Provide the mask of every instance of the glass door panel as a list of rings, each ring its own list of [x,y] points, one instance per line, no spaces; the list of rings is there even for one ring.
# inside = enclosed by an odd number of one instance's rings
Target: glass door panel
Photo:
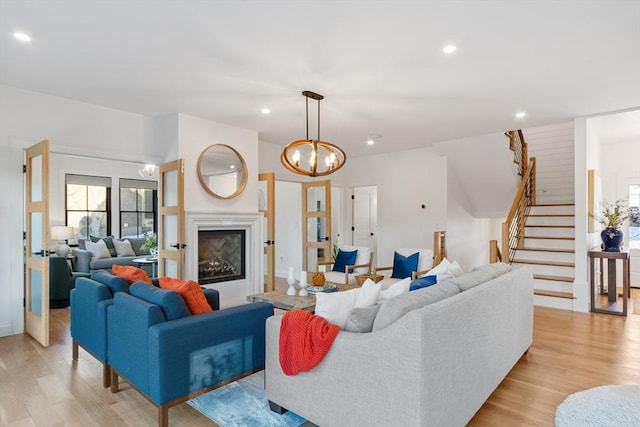
[[[25,209],[26,221],[26,246],[25,323],[26,332],[44,346],[49,346],[49,259],[46,247],[48,243],[48,206],[49,142],[45,140],[27,149],[26,154],[26,205]]]
[[[318,260],[327,261],[331,260],[331,180],[323,180],[319,181],[303,183],[302,188],[302,193],[303,250],[305,254],[303,261],[303,269],[306,271],[317,271]]]
[[[185,246],[184,241],[184,168],[182,159],[178,159],[160,166],[160,197],[159,206],[160,210],[159,233],[159,260],[158,264],[160,276],[169,276],[183,279],[184,250]]]

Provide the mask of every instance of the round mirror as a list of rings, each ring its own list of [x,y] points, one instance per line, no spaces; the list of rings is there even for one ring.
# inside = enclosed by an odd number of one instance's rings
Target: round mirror
[[[208,193],[217,198],[226,199],[232,198],[237,196],[243,191],[246,186],[247,180],[247,169],[245,161],[239,153],[233,148],[224,144],[214,144],[205,149],[199,157],[197,167],[198,177],[202,186]]]

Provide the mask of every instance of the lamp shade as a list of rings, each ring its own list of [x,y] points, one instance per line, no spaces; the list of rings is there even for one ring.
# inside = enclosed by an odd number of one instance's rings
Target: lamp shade
[[[59,241],[63,241],[74,238],[74,232],[73,227],[61,226],[53,226],[51,230],[51,240]]]

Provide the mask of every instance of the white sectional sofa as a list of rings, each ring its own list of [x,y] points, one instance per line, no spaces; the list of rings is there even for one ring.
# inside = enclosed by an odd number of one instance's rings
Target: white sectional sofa
[[[282,315],[267,319],[265,385],[266,396],[273,409],[288,409],[320,426],[340,427],[373,426],[464,426],[474,415],[532,343],[533,319],[533,278],[529,268],[513,269],[505,264],[491,264],[432,287],[410,292],[384,302],[390,307],[378,309],[377,316],[385,316],[384,322],[376,316],[373,332],[364,333],[340,331],[324,359],[311,371],[292,376],[285,376],[279,362],[279,334]],[[428,292],[442,296],[445,289],[454,295],[429,304]]]

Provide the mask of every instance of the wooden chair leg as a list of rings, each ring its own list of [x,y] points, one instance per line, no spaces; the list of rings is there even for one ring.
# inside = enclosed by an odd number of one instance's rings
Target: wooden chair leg
[[[161,427],[168,427],[168,412],[169,408],[165,405],[162,405],[158,407],[158,426]]]
[[[111,392],[114,393],[118,392],[119,387],[118,380],[118,376],[116,372],[111,367],[110,370],[110,382]]]
[[[72,358],[73,360],[77,360],[78,358],[78,343],[74,338],[72,341]]]
[[[103,387],[106,388],[110,387],[111,381],[111,370],[110,366],[106,363],[103,363]]]

